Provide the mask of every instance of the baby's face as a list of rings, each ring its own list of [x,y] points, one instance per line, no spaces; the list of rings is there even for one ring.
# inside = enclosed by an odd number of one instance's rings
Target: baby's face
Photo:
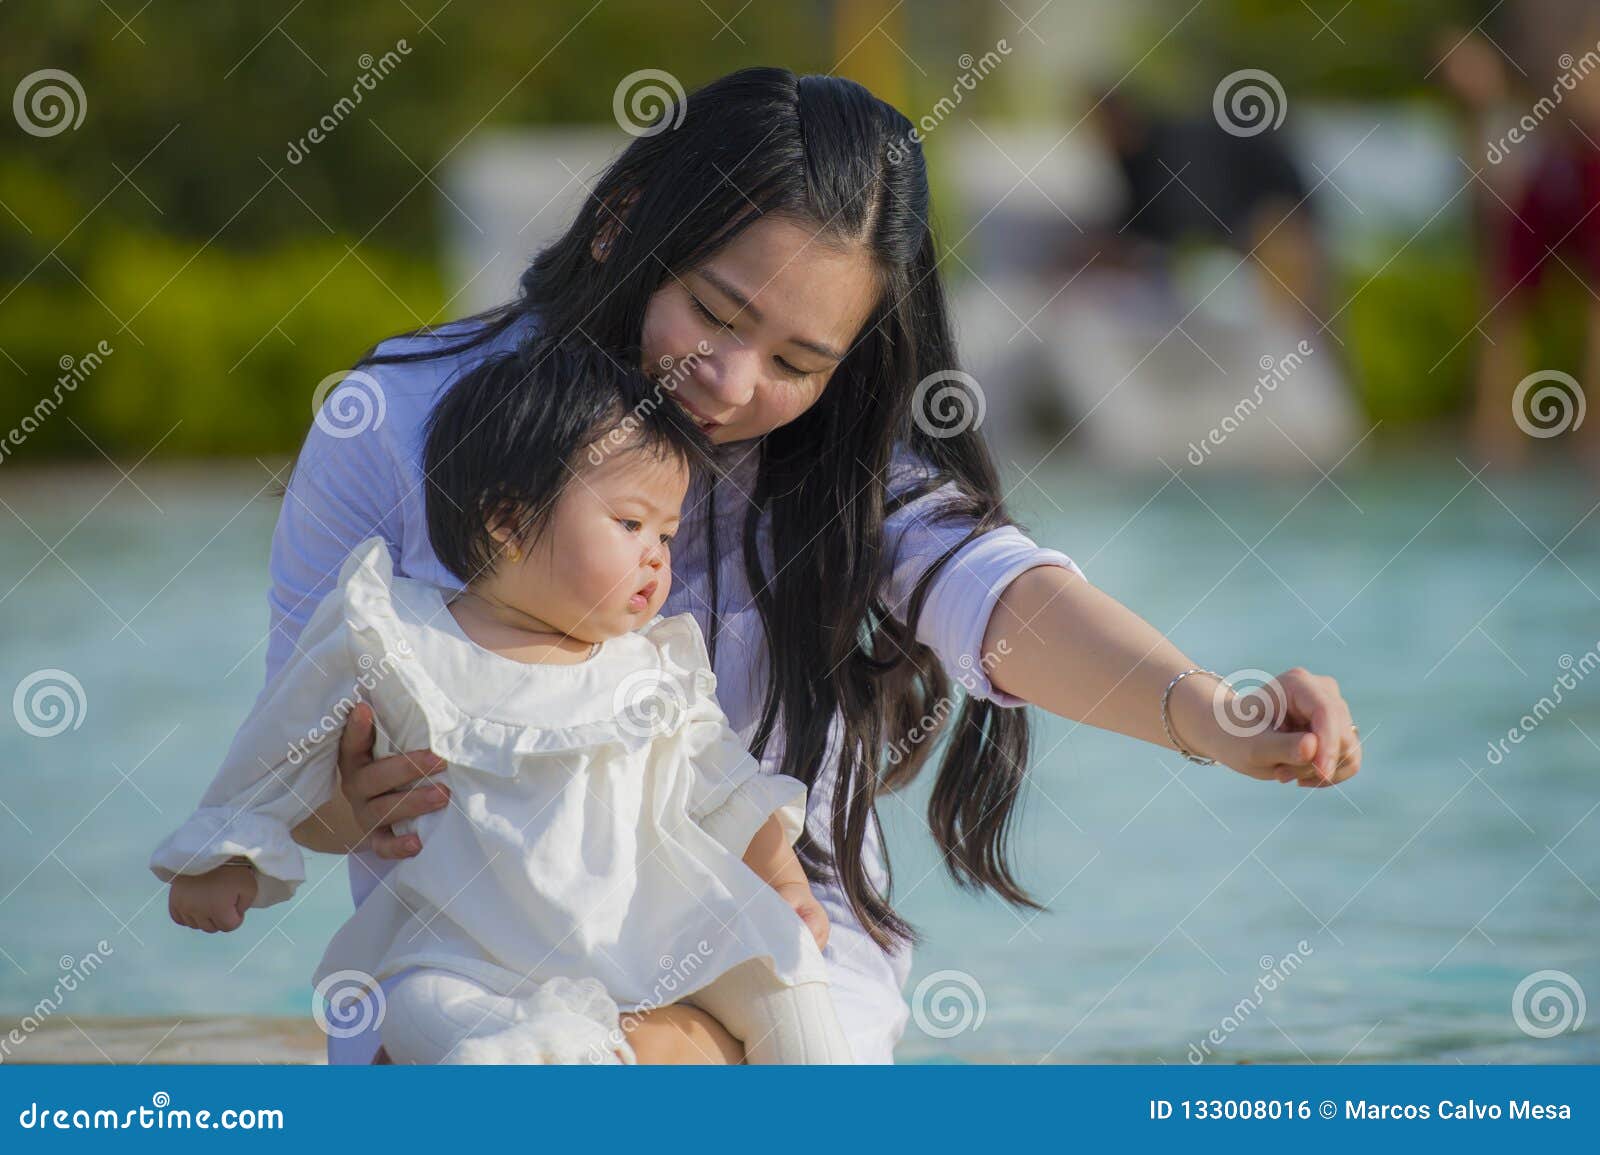
[[[657,459],[650,451],[612,451],[594,465],[586,458],[568,484],[532,551],[515,562],[503,560],[494,577],[498,595],[582,642],[600,642],[641,627],[660,611],[671,584],[670,540],[676,532],[689,481],[687,465],[675,459]]]

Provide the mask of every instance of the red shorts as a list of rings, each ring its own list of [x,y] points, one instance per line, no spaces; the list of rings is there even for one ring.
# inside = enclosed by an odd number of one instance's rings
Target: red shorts
[[[1582,145],[1580,149],[1562,148],[1543,152],[1524,187],[1510,202],[1512,212],[1502,211],[1497,215],[1494,251],[1497,297],[1537,287],[1554,250],[1572,270],[1591,287],[1600,287],[1600,152]]]

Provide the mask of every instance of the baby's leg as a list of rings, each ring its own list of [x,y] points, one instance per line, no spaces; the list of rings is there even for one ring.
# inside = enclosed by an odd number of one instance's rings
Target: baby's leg
[[[615,1008],[607,996],[599,1001],[609,1004],[609,1015],[595,1001],[598,985],[593,979],[578,983],[557,979],[523,998],[498,995],[473,980],[447,971],[419,967],[402,975],[388,993],[380,1032],[384,1049],[393,1063],[434,1064],[521,1064],[610,1063],[632,1060],[631,1051],[615,1019]]]
[[[807,982],[792,987],[782,983],[760,959],[750,959],[734,967],[683,1000],[710,1013],[744,1044],[748,1064],[853,1064],[854,1058],[837,1018],[826,982]]]

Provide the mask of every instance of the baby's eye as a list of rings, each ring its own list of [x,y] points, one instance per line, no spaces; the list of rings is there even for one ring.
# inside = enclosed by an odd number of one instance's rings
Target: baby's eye
[[[637,533],[642,527],[642,522],[632,519],[618,519],[620,524],[622,524],[629,533]]]
[[[676,536],[672,534],[662,534],[660,537],[661,544],[670,546]]]

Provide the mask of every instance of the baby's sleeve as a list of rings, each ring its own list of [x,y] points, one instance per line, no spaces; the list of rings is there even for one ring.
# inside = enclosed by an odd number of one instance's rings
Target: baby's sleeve
[[[715,703],[708,701],[687,725],[685,740],[691,774],[689,814],[704,830],[734,854],[742,859],[753,838],[770,817],[776,814],[787,843],[794,844],[805,822],[806,786],[796,778],[776,773],[765,773]]]
[[[192,815],[157,847],[150,860],[151,870],[165,883],[179,875],[204,874],[236,856],[248,857],[257,869],[259,885],[254,907],[266,907],[289,899],[305,877],[303,857],[290,830],[333,796],[336,785],[336,755],[343,720],[356,701],[357,681],[348,643],[345,598],[337,587],[320,602],[300,636],[293,656],[278,669],[237,733],[219,770]]]

